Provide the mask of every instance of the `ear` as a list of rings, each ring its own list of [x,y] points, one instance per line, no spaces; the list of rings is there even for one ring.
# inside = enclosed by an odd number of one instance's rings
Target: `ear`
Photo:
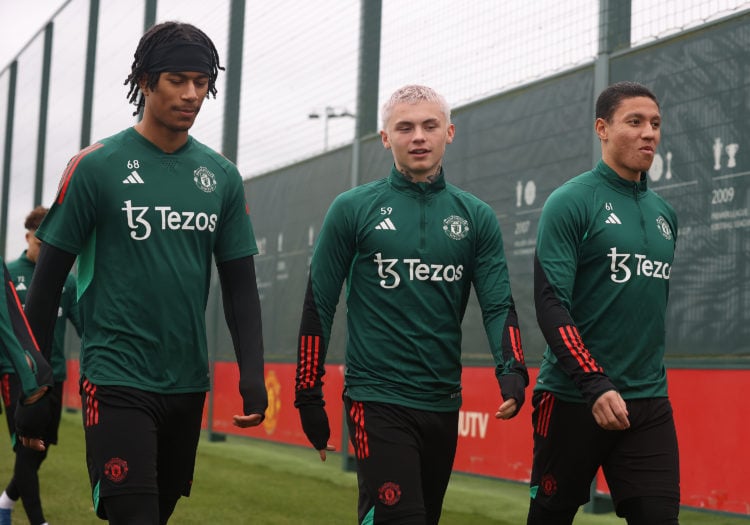
[[[148,86],[148,82],[149,78],[147,73],[143,73],[138,81],[138,85],[139,89],[144,96],[148,96],[152,90]]]
[[[595,131],[600,140],[603,141],[607,140],[608,132],[608,123],[602,118],[597,118],[595,122]]]
[[[382,143],[385,149],[391,149],[391,147],[387,132],[381,129],[380,134]]]
[[[455,132],[455,128],[454,124],[450,124],[448,127],[447,132],[447,136],[446,143],[448,144],[452,143],[454,138]]]

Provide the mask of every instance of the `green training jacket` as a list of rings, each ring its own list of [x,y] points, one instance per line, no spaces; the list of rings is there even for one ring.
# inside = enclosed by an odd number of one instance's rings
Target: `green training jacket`
[[[30,328],[6,265],[2,258],[0,258],[5,285],[1,287],[0,296],[0,355],[9,361],[18,376],[21,386],[21,401],[37,392],[40,387],[47,386],[53,386],[54,382],[51,366],[44,358],[38,348]]]
[[[67,276],[60,299],[54,331],[54,338],[50,356],[48,360],[53,369],[54,378],[56,382],[64,382],[67,376],[67,365],[64,345],[68,319],[72,323],[79,337],[82,335],[82,327],[76,297],[76,279],[71,275]],[[22,305],[25,304],[27,290],[31,282],[36,264],[27,258],[26,249],[19,258],[7,263],[7,267],[10,273],[17,294]],[[6,359],[0,358],[0,371],[7,373],[14,373],[12,363]]]
[[[345,390],[353,400],[392,403],[423,410],[440,411],[458,410],[461,404],[461,326],[472,284],[482,310],[485,329],[503,393],[512,390],[505,381],[522,390],[528,382],[499,225],[491,206],[445,181],[442,171],[434,183],[412,183],[394,168],[389,177],[357,187],[338,196],[327,213],[311,260],[309,283],[302,318],[296,382],[296,405],[321,402],[321,389],[327,346],[342,285],[346,280],[347,330]]]
[[[678,227],[675,211],[666,201],[647,187],[647,175],[642,173],[640,182],[625,181],[601,160],[595,168],[572,179],[553,192],[545,203],[539,223],[535,259],[535,303],[538,322],[548,344],[534,391],[550,391],[563,400],[593,403],[604,392],[615,389],[626,399],[668,396],[664,362],[666,309]]]

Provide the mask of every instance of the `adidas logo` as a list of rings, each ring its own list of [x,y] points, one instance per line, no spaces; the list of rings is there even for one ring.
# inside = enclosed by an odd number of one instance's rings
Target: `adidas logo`
[[[27,290],[27,289],[26,285],[22,282],[19,282],[17,286],[14,288],[18,291],[23,291]]]
[[[605,221],[606,224],[622,224],[622,223],[618,217],[613,213],[611,213]]]
[[[138,173],[134,169],[131,173],[127,178],[123,179],[122,183],[125,184],[144,184],[143,180]]]
[[[395,231],[397,229],[393,223],[390,218],[386,218],[378,224],[375,228],[377,230],[391,230]]]

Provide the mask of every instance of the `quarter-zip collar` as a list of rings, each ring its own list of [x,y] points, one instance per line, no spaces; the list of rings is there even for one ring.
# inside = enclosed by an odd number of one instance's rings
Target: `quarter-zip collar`
[[[406,179],[402,173],[398,171],[394,164],[389,177],[389,183],[391,187],[400,192],[416,196],[429,196],[443,190],[446,185],[442,166],[437,178],[432,182],[412,182]]]
[[[621,177],[610,167],[601,159],[593,171],[604,178],[608,185],[620,193],[637,197],[642,197],[648,190],[647,182],[648,178],[646,172],[641,172],[641,179],[637,182],[629,181]]]

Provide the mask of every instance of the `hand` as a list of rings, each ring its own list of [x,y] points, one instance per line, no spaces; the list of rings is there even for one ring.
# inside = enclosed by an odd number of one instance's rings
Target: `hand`
[[[327,445],[325,449],[318,450],[321,461],[325,462],[327,458],[326,457],[326,451],[335,451],[335,447],[329,444],[330,445]]]
[[[525,401],[525,389],[527,385],[526,379],[515,373],[503,375],[499,377],[499,382],[501,390],[501,394],[504,402],[498,410],[495,417],[499,419],[509,419],[515,416],[519,412]]]
[[[251,414],[247,415],[233,415],[233,425],[242,428],[248,428],[257,426],[261,424],[264,419],[263,414]]]
[[[43,452],[46,448],[44,441],[41,439],[34,438],[20,437],[21,442],[23,446],[31,449],[36,451]]]
[[[496,418],[505,420],[509,419],[515,415],[517,411],[517,403],[514,398],[510,398],[503,403],[499,408],[495,415]]]
[[[38,451],[44,451],[46,447],[42,438],[45,433],[47,427],[52,419],[52,405],[50,395],[45,395],[47,391],[46,386],[41,392],[41,396],[38,392],[22,401],[19,400],[15,413],[15,419],[16,433],[23,445]]]
[[[630,427],[627,406],[624,400],[616,390],[609,390],[600,396],[595,402],[592,408],[592,413],[597,424],[604,429],[609,430],[624,430]]]
[[[302,428],[308,439],[315,449],[319,451],[320,457],[322,461],[326,461],[326,451],[331,451],[335,448],[327,443],[330,437],[330,429],[328,417],[322,404],[299,405],[298,407]]]

